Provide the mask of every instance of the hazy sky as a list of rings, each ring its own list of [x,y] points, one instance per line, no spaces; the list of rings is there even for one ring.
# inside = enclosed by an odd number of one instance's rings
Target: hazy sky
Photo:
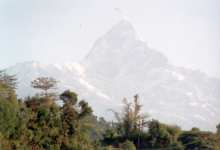
[[[113,25],[123,18],[122,14],[127,16],[136,29],[141,38],[145,41],[152,47],[164,53],[173,64],[203,70],[211,75],[220,77],[220,0],[0,0],[0,68],[2,68],[20,62],[34,60],[40,61],[44,63],[60,63],[72,61],[78,61],[82,59],[85,54],[89,51],[94,41],[109,29]]]

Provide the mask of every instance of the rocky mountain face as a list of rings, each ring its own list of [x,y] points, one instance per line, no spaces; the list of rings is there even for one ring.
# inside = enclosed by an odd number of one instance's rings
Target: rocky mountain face
[[[139,94],[141,102],[143,105],[144,111],[149,113],[151,117],[155,118],[167,123],[173,124],[175,123],[186,129],[196,126],[206,130],[214,130],[216,125],[220,122],[220,79],[211,78],[201,72],[171,65],[163,54],[148,47],[147,44],[139,39],[132,25],[127,21],[123,20],[117,24],[108,32],[97,40],[88,55],[80,63],[70,63],[62,65],[53,64],[51,65],[44,65],[38,62],[26,62],[18,64],[7,69],[8,73],[17,75],[19,84],[17,91],[20,97],[22,97],[36,93],[30,86],[30,82],[37,77],[42,76],[50,76],[56,78],[59,82],[58,87],[58,91],[69,89],[75,91],[84,99],[88,100],[93,107],[96,114],[106,117],[112,114],[106,110],[113,108],[118,110],[123,97],[128,97],[130,100],[135,94]]]

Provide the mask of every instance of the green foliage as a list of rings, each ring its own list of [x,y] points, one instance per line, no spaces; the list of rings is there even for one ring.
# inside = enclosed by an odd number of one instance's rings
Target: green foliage
[[[208,136],[204,134],[199,128],[193,128],[190,132],[194,133],[188,136],[187,136],[182,133],[181,129],[177,126],[166,125],[155,120],[149,121],[145,121],[145,118],[143,121],[138,118],[142,118],[140,113],[141,107],[137,100],[138,96],[135,96],[134,103],[128,103],[127,100],[123,100],[124,104],[123,110],[121,114],[114,112],[117,122],[112,124],[112,126],[107,129],[104,135],[104,140],[101,141],[107,145],[112,145],[116,147],[125,141],[128,140],[132,141],[136,146],[136,147],[141,149],[148,148],[162,149],[173,150],[181,150],[185,149],[187,150],[202,149],[206,149],[219,150],[220,146],[220,136],[217,131],[217,134],[212,134]],[[148,131],[143,130],[147,124]],[[196,133],[197,137],[194,137]],[[218,128],[220,126],[217,126],[217,130]],[[198,136],[199,135],[204,135],[202,136]]]
[[[100,150],[113,150],[113,147],[111,146],[106,146],[104,147],[98,149]]]
[[[168,149],[169,150],[184,150],[184,147],[181,143],[176,141],[177,142],[172,143]]]
[[[200,129],[196,127],[194,127],[190,130],[193,132],[200,132]]]
[[[151,147],[156,148],[163,148],[168,147],[170,146],[172,142],[172,138],[171,135],[167,129],[167,127],[165,125],[161,124],[157,121],[154,120],[149,123],[149,137],[148,141]]]
[[[14,75],[7,75],[4,71],[0,71],[0,97],[8,100],[12,100],[12,101],[16,99],[15,88],[16,90],[16,85],[17,81]]]
[[[66,91],[65,91],[60,95],[60,99],[63,100],[63,101],[65,104],[70,103],[71,105],[75,105],[77,102],[78,101],[77,94],[68,90]]]
[[[134,143],[128,140],[127,139],[124,143],[123,142],[121,146],[122,150],[136,150],[136,148],[134,144],[132,144]]]
[[[40,96],[28,97],[22,101],[17,99],[15,92],[15,81],[13,77],[0,72],[0,150],[111,150],[116,149],[129,150],[142,149],[148,149],[187,150],[220,150],[220,125],[217,126],[217,133],[204,132],[197,128],[194,128],[190,131],[181,131],[180,127],[167,125],[155,120],[146,121],[146,115],[141,114],[141,109],[142,105],[139,103],[137,94],[134,98],[133,104],[124,99],[124,105],[122,113],[114,112],[118,122],[109,122],[102,118],[98,118],[92,114],[92,109],[86,101],[82,100],[78,100],[77,94],[68,90],[63,92],[60,96],[60,99],[64,101],[62,106],[55,103],[55,97],[51,97],[48,91],[52,85],[43,88],[44,84],[39,82],[41,87],[45,92],[44,96]]]
[[[153,120],[148,123],[148,135],[147,142],[149,146],[149,147],[154,148],[158,148],[175,149],[182,149],[182,145],[177,141],[178,137],[181,132],[180,128],[176,126],[172,126],[160,123],[160,122],[156,120]]]
[[[17,116],[18,112],[18,106],[17,104],[7,100],[0,98],[0,131],[3,135],[4,136],[8,138],[9,137],[15,133],[16,127],[18,124],[18,120]]]
[[[92,110],[90,106],[84,101],[79,101],[78,103],[78,99],[77,95],[73,92],[69,91],[66,91],[59,96],[63,100],[64,104],[62,108],[61,107],[62,113],[61,112],[62,128],[62,147],[73,149],[85,150],[90,149],[92,150],[91,142],[89,139],[89,135],[87,131],[88,126],[84,126],[86,125],[86,119],[84,119],[88,116],[91,116]]]
[[[94,146],[90,138],[89,130],[88,126],[85,126],[86,118],[87,116],[91,116],[92,110],[90,106],[85,101],[81,101],[78,103],[69,103],[69,101],[62,106],[55,104],[53,98],[47,96],[43,97],[28,97],[25,102],[19,101],[16,98],[8,100],[7,98],[0,96],[0,149],[7,150],[15,149],[24,150],[34,149],[38,150],[51,149],[58,149],[89,150],[93,150]]]
[[[4,72],[6,71],[1,71],[0,69],[0,84],[5,86],[6,87],[10,88],[11,89],[15,89],[16,88],[17,80],[15,76],[16,75],[9,75]]]
[[[133,133],[137,133],[142,131],[147,124],[146,117],[147,119],[148,115],[142,114],[141,110],[142,106],[139,102],[138,97],[138,95],[135,95],[134,98],[133,103],[129,103],[125,98],[123,101],[123,109],[121,114],[117,112],[113,111],[117,120],[118,121],[117,126],[118,133],[122,135],[123,137],[127,138],[131,137]]]
[[[199,131],[195,130],[197,131],[188,131],[184,132],[180,135],[178,140],[183,144],[185,150],[198,150],[196,149],[203,150],[220,150],[219,143],[218,139],[215,134],[208,132],[203,132]]]

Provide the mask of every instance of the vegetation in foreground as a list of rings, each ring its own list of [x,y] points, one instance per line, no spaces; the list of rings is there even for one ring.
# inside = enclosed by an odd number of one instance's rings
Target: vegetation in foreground
[[[122,113],[114,112],[117,121],[113,122],[108,122],[103,118],[98,118],[92,114],[92,109],[86,101],[78,99],[77,94],[68,90],[57,96],[56,93],[51,92],[56,85],[56,81],[54,79],[44,77],[38,78],[31,83],[32,87],[42,90],[42,93],[33,97],[28,97],[24,99],[17,99],[15,91],[16,83],[14,76],[7,75],[3,72],[0,72],[0,150],[112,150],[116,149],[125,150],[152,150],[207,150],[220,150],[220,125],[217,126],[217,133],[201,131],[197,128],[193,128],[189,131],[183,131],[180,127],[164,124],[156,120],[148,120],[148,116],[142,113],[142,107],[138,100],[138,95],[134,96],[133,102],[131,103],[126,100],[123,101],[124,105]],[[58,105],[55,101],[58,99],[62,100],[63,105]]]

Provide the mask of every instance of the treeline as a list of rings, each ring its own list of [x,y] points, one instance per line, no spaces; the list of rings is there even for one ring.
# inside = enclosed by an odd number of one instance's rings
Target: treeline
[[[183,131],[180,127],[164,124],[156,120],[149,120],[147,114],[142,114],[142,106],[138,100],[138,95],[134,96],[134,100],[130,102],[123,100],[123,107],[120,113],[112,110],[117,121],[109,122],[103,118],[99,118],[94,115],[91,108],[87,102],[83,100],[79,100],[77,94],[68,90],[59,95],[52,91],[56,86],[57,81],[52,78],[43,77],[35,79],[31,84],[32,87],[42,90],[42,92],[35,96],[22,99],[17,99],[15,91],[16,87],[16,80],[14,76],[10,76],[0,71],[0,150],[115,150],[137,150],[135,149],[144,150],[152,149],[165,150],[220,150],[220,124],[217,128],[217,133],[201,131],[197,128],[193,128],[189,131]],[[61,100],[63,104],[58,104],[56,100]]]

